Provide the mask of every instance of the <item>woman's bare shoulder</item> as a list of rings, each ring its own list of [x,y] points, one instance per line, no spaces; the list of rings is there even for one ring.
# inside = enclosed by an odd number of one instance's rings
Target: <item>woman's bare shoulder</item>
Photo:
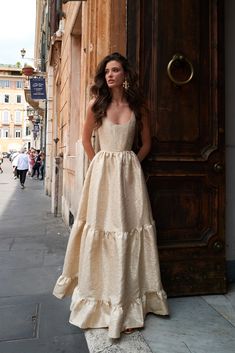
[[[86,121],[88,123],[94,125],[95,123],[95,115],[93,109],[93,107],[95,102],[95,98],[92,98],[89,102],[87,106]]]
[[[93,107],[96,100],[95,96],[94,98],[93,96],[88,103],[87,108],[88,110],[92,110]]]

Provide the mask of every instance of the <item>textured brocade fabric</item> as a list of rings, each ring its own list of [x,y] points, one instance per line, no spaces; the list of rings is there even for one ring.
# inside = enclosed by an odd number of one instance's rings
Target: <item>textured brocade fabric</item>
[[[95,328],[108,327],[110,338],[120,338],[120,332],[128,328],[143,327],[145,315],[149,312],[161,315],[168,315],[167,299],[161,283],[158,254],[156,243],[156,233],[145,182],[140,164],[137,157],[131,150],[135,129],[135,118],[133,114],[128,123],[120,125],[114,124],[106,118],[98,131],[99,140],[101,151],[97,153],[91,163],[86,176],[78,212],[70,236],[64,262],[63,272],[57,281],[53,294],[59,298],[72,294],[70,322],[82,328]]]

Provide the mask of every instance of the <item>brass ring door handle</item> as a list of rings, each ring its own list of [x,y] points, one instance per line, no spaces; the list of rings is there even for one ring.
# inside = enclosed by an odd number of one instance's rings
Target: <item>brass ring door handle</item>
[[[181,86],[186,84],[190,82],[193,77],[194,73],[194,69],[192,63],[185,57],[181,54],[177,53],[178,54],[174,54],[167,66],[167,70],[168,76],[172,82],[176,84],[177,86]],[[184,81],[180,81],[176,79],[173,77],[171,69],[172,69],[172,65],[177,61],[184,62],[188,65],[190,69],[190,73],[189,77],[185,80]]]
[[[224,169],[224,167],[222,163],[218,162],[216,162],[213,166],[213,170],[217,173],[222,173]]]

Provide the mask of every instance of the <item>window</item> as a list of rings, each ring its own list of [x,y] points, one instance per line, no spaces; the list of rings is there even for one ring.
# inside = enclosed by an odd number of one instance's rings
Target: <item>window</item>
[[[5,94],[4,97],[4,101],[5,103],[9,103],[9,95]]]
[[[20,123],[21,125],[22,120],[21,116],[21,112],[19,111],[15,111],[15,123],[19,123],[18,124]]]
[[[9,88],[10,84],[9,80],[0,80],[0,87],[3,88]]]
[[[15,138],[20,138],[21,136],[21,130],[15,130]]]
[[[17,103],[21,103],[21,95],[17,95]]]
[[[31,132],[29,127],[26,127],[26,136],[28,136],[32,133]]]
[[[8,138],[9,136],[9,130],[7,129],[3,129],[3,136],[4,138]]]
[[[3,125],[5,123],[6,124],[7,123],[8,125],[9,121],[9,111],[3,111],[2,120]]]
[[[23,82],[21,81],[16,81],[16,88],[21,89],[23,88]]]

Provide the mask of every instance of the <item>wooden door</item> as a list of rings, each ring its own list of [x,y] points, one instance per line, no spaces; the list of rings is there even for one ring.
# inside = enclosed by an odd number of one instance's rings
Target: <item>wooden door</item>
[[[169,296],[211,293],[222,293],[226,292],[224,214],[225,203],[224,154],[223,43],[223,2],[211,0],[128,0],[128,43],[127,50],[129,59],[136,65],[140,75],[140,80],[148,99],[152,127],[153,143],[152,150],[144,165],[148,188],[154,216],[157,227],[157,237],[161,263],[162,281]]]

